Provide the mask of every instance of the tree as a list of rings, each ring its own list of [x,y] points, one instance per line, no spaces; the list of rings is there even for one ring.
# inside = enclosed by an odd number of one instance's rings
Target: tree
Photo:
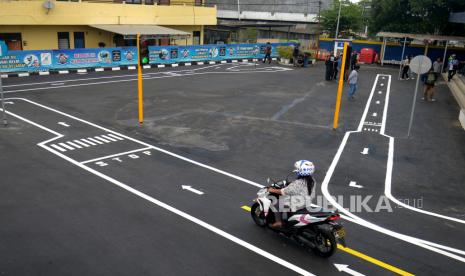
[[[327,10],[321,12],[321,25],[324,31],[328,32],[330,36],[334,36],[336,30],[339,7],[342,3],[341,10],[339,28],[339,33],[351,33],[359,31],[363,27],[362,12],[363,11],[362,7],[347,0],[343,0],[339,1],[335,0],[334,1],[331,8]]]
[[[463,35],[465,32],[465,27],[458,28],[454,28],[452,24],[448,22],[450,12],[457,11],[465,11],[465,1],[461,0],[372,0],[371,10],[370,31],[374,33],[381,31],[385,31],[411,33],[420,33],[450,35]]]

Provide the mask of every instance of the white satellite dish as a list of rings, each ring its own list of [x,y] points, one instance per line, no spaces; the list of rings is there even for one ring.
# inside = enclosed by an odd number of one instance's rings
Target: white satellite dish
[[[46,0],[43,4],[43,6],[46,10],[47,8],[47,13],[48,15],[49,11],[55,7],[55,5],[52,1],[48,0]]]

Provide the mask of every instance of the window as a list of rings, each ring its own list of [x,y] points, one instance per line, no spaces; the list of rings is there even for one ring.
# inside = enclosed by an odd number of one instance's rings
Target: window
[[[200,31],[194,31],[193,34],[193,45],[200,45]]]
[[[202,6],[202,2],[204,1],[200,0],[195,0],[195,6]]]
[[[68,49],[70,48],[69,37],[69,32],[58,32],[58,49]]]
[[[158,5],[170,5],[170,0],[158,0]]]
[[[75,49],[80,48],[85,48],[85,37],[84,32],[74,32],[74,47]]]
[[[9,50],[22,50],[22,40],[21,33],[0,33],[0,40],[4,40]]]

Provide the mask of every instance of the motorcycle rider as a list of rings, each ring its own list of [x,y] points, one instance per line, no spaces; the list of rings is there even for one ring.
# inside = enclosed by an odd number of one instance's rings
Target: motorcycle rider
[[[294,171],[297,175],[297,179],[293,181],[287,186],[281,189],[269,188],[268,192],[284,196],[300,196],[304,198],[311,196],[315,186],[315,182],[312,176],[315,170],[314,164],[310,161],[306,160],[300,160],[296,162],[295,161],[293,173]],[[276,212],[275,217],[276,222],[272,224],[271,227],[276,228],[282,227],[282,212]],[[305,205],[297,209],[305,208]]]

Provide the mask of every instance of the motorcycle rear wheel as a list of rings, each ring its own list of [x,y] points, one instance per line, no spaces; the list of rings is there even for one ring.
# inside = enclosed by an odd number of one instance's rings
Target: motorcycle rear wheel
[[[330,257],[331,256],[335,253],[337,246],[336,238],[335,237],[331,232],[323,231],[318,231],[316,234],[315,239],[314,237],[315,247],[311,249],[315,254],[321,257],[326,258]]]
[[[261,227],[265,227],[266,225],[266,219],[264,213],[260,208],[260,206],[256,201],[251,208],[251,215],[253,220],[257,225]]]

